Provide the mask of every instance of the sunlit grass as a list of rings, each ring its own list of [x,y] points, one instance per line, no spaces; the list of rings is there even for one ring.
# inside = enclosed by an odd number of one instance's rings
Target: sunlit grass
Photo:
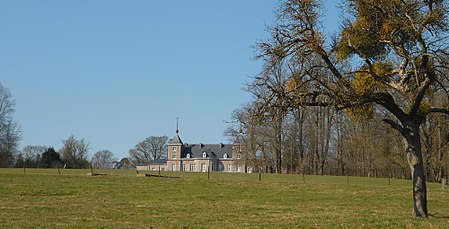
[[[411,217],[412,202],[410,181],[404,180],[350,177],[318,176],[305,176],[305,184],[300,175],[286,175],[262,174],[262,180],[258,181],[258,174],[237,174],[211,173],[209,179],[206,173],[184,173],[164,172],[160,175],[180,178],[137,177],[135,171],[95,171],[109,176],[86,176],[91,170],[60,170],[60,175],[56,169],[29,169],[24,172],[20,169],[0,169],[0,227],[28,228],[33,227],[86,227],[127,228],[131,227],[180,228],[184,227],[215,228],[268,227],[305,228],[357,228],[361,227],[376,228],[405,228],[409,227],[424,228],[446,228],[449,223],[449,188],[443,190],[440,184],[428,184],[429,209],[431,216],[427,219],[415,219]]]

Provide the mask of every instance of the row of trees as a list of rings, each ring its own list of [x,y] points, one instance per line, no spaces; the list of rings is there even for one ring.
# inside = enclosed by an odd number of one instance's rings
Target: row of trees
[[[61,149],[57,152],[53,147],[39,146],[25,146],[16,156],[14,162],[14,167],[41,168],[75,168],[73,169],[83,168],[110,169],[123,167],[122,164],[127,165],[126,160],[118,161],[117,160],[112,152],[108,150],[101,150],[95,153],[89,161],[88,158],[89,144],[83,139],[79,140],[73,135],[67,139],[62,141],[63,145]]]
[[[142,164],[161,159],[166,159],[168,136],[151,136],[138,143],[134,148],[130,150],[128,158],[123,158],[119,161],[115,158],[113,153],[108,150],[100,150],[93,155],[89,161],[88,157],[89,147],[89,143],[82,139],[78,139],[72,135],[67,139],[62,141],[63,146],[57,153],[53,147],[37,146],[27,146],[17,153],[14,162],[14,167],[45,168],[51,168],[60,167],[77,169],[80,168],[89,168],[91,167],[99,169],[128,169],[134,167],[139,164]]]
[[[21,151],[18,149],[20,141],[22,137],[20,128],[17,122],[13,121],[14,108],[15,104],[11,94],[7,88],[0,84],[0,167],[19,167],[42,168],[62,167],[67,168],[86,168],[92,166],[99,169],[109,169],[122,167],[126,168],[131,166],[126,157],[119,162],[115,158],[113,153],[107,150],[97,151],[89,161],[88,158],[89,143],[83,139],[79,140],[73,135],[67,139],[62,141],[63,146],[57,153],[53,147],[39,146],[26,146]]]
[[[356,120],[345,112],[338,111],[330,107],[302,107],[287,110],[283,116],[281,125],[277,125],[269,113],[260,112],[260,107],[254,102],[235,110],[232,116],[235,121],[225,133],[234,141],[239,142],[245,147],[245,164],[261,172],[298,173],[322,175],[342,175],[407,178],[411,178],[401,136],[382,121],[382,115],[375,113],[369,120]],[[426,176],[430,181],[439,181],[446,176],[449,169],[449,117],[442,115],[435,115],[428,118],[422,128],[422,135],[424,161]]]
[[[89,149],[89,143],[83,139],[78,139],[72,135],[67,139],[62,141],[63,147],[57,151],[52,147],[42,146],[27,146],[20,150],[18,148],[22,137],[20,128],[17,122],[14,122],[13,118],[15,102],[11,94],[7,88],[0,84],[0,167],[18,167],[41,168],[61,167],[68,168],[87,168],[91,167],[101,169],[128,169],[136,165],[166,158],[168,136],[151,136],[138,143],[134,148],[129,151],[129,158],[123,158],[119,161],[115,158],[113,153],[108,150],[101,150],[95,153],[90,160],[88,155]]]
[[[134,167],[139,164],[142,164],[161,159],[166,159],[167,151],[167,146],[168,136],[151,136],[138,143],[134,148],[129,151],[129,157],[123,158],[119,161],[115,158],[113,153],[108,150],[102,150],[98,151],[89,159],[89,143],[82,139],[78,139],[73,135],[62,141],[63,147],[57,151],[53,147],[39,146],[27,146],[13,155],[11,165],[6,167],[15,166],[13,167],[42,168],[70,168],[75,169],[92,167],[98,169],[129,169]]]
[[[259,59],[264,62],[264,68],[247,87],[254,96],[254,101],[236,112],[234,116],[239,124],[228,132],[245,143],[248,150],[248,159],[258,162],[265,160],[265,165],[280,173],[284,167],[294,169],[296,159],[303,172],[318,174],[328,173],[366,175],[390,175],[398,169],[405,176],[411,176],[413,191],[413,215],[427,217],[427,178],[440,179],[447,165],[447,154],[449,102],[449,44],[448,5],[446,1],[394,0],[342,0],[342,27],[338,34],[329,37],[324,30],[321,17],[325,11],[318,0],[286,0],[280,3],[275,24],[269,28],[271,38],[256,44]]]

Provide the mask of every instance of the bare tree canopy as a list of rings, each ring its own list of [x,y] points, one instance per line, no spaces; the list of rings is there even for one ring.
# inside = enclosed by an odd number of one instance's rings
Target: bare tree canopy
[[[374,113],[382,116],[383,122],[398,132],[404,140],[406,156],[411,173],[413,189],[413,215],[419,217],[428,217],[426,179],[423,161],[420,129],[428,116],[433,113],[449,114],[449,77],[448,6],[447,1],[389,0],[343,0],[343,14],[342,29],[337,37],[327,37],[323,30],[321,20],[324,10],[319,0],[284,0],[277,12],[278,20],[270,29],[271,39],[259,42],[256,46],[259,52],[258,58],[264,61],[265,65],[261,75],[254,80],[252,91],[261,103],[260,110],[265,112],[273,109],[282,110],[301,107],[332,107],[337,111],[343,110],[354,119],[371,119]],[[439,96],[445,100],[441,103],[435,103],[434,96]]]
[[[130,160],[127,158],[123,158],[118,162],[116,163],[115,168],[118,169],[122,169],[127,170],[132,168],[132,166]]]
[[[87,142],[83,139],[79,140],[73,135],[71,135],[68,139],[64,140],[62,140],[63,146],[60,151],[62,158],[63,161],[68,168],[81,168],[88,167],[89,163],[87,159],[88,155],[87,156],[89,149],[89,143]]]
[[[0,167],[13,167],[13,161],[14,155],[18,150],[18,146],[21,139],[21,133],[19,125],[13,121],[13,116],[15,103],[13,99],[11,94],[7,88],[0,84]]]
[[[92,158],[91,161],[93,168],[100,169],[113,169],[117,160],[112,152],[108,150],[102,150],[95,153]]]
[[[37,146],[29,145],[25,147],[24,147],[21,152],[19,152],[16,158],[15,168],[16,167],[22,167],[37,168],[41,167],[41,161],[43,154],[47,149],[47,147],[43,146],[35,145]]]
[[[134,148],[129,151],[130,159],[131,162],[136,165],[137,164],[145,163],[162,159],[167,157],[167,148],[168,136],[151,136],[138,143]]]

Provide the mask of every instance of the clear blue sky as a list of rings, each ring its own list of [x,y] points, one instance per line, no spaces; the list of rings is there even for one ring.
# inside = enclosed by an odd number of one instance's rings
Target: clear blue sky
[[[61,148],[61,141],[72,135],[90,142],[90,155],[100,150],[107,149],[113,152],[117,158],[128,157],[128,151],[146,137],[165,135],[173,138],[176,127],[176,116],[180,121],[180,135],[185,143],[227,143],[227,138],[223,135],[226,125],[222,120],[229,120],[231,112],[250,100],[250,96],[242,90],[243,84],[260,71],[260,63],[252,61],[255,52],[251,47],[256,41],[267,37],[266,26],[272,24],[275,18],[273,12],[278,4],[277,0],[98,0],[0,0],[0,83],[10,90],[16,102],[15,120],[21,125],[23,136],[20,148],[29,145],[41,145]],[[338,16],[335,6],[337,1],[327,1],[328,8],[325,26],[335,29]]]

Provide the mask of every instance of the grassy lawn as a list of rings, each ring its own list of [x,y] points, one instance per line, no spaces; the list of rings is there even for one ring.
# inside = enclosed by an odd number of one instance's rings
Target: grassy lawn
[[[411,217],[412,209],[411,181],[390,179],[390,186],[387,179],[349,177],[317,176],[306,176],[305,184],[299,175],[286,175],[262,174],[262,181],[258,182],[258,174],[233,174],[211,173],[209,181],[206,173],[162,173],[162,175],[176,176],[181,178],[136,177],[135,171],[95,171],[110,174],[110,176],[87,176],[88,170],[61,170],[60,176],[57,170],[29,169],[24,174],[22,169],[0,169],[0,228],[6,228],[74,228],[140,228],[144,227],[163,228],[251,228],[260,227],[267,228],[436,228],[449,228],[449,187],[443,190],[440,184],[428,183],[428,206],[431,217],[427,219],[415,219]]]

